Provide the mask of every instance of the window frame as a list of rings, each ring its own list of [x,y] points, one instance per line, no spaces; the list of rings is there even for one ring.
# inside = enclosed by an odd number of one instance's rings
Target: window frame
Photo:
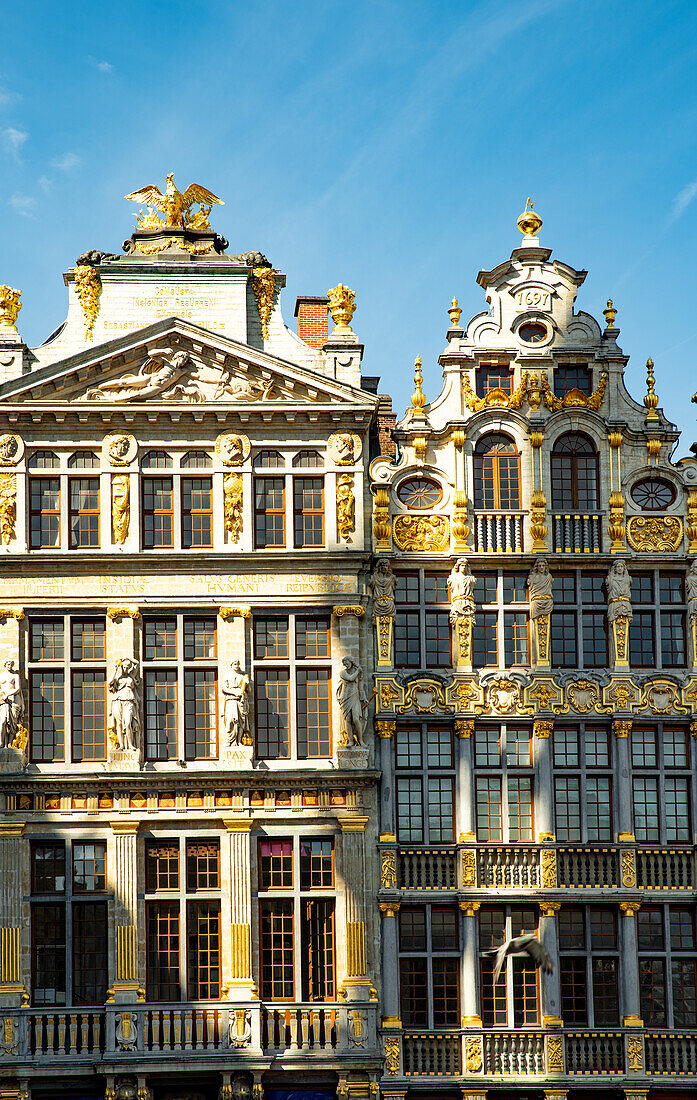
[[[403,845],[433,846],[454,844],[456,837],[457,797],[456,771],[457,767],[457,754],[453,728],[446,723],[433,721],[419,723],[407,722],[399,723],[394,736],[395,816],[398,842]],[[412,820],[412,811],[417,805],[411,792],[419,792],[414,796],[419,799],[420,839],[406,835],[406,830],[402,828],[400,801],[402,791],[409,792],[407,803],[409,810],[408,821]],[[431,807],[439,808],[444,804],[435,797],[438,790],[445,791],[444,783],[450,785],[451,824],[450,835],[431,837],[431,833],[443,833],[442,825],[435,824],[444,815],[431,813]],[[444,764],[430,763],[429,756],[431,733],[437,746],[443,736],[450,739],[450,763]],[[411,755],[410,736],[418,732],[419,745],[419,764],[400,763],[400,750],[402,746],[402,738],[407,737],[407,746]]]
[[[534,742],[532,728],[524,721],[507,720],[495,723],[477,723],[474,730],[473,751],[474,822],[478,845],[496,844],[527,845],[536,843],[535,822],[535,783]],[[511,812],[511,782],[520,784],[521,780],[527,780],[529,795],[530,837],[511,838],[511,832],[521,833],[521,816],[518,814],[518,829],[512,829],[511,824],[515,817]],[[496,789],[493,784],[498,784],[499,830],[502,836],[483,838],[484,829],[480,827],[480,805],[484,805],[483,792]],[[513,733],[528,732],[529,763],[509,762],[508,735]],[[498,731],[498,763],[478,761],[478,743],[484,742],[484,736]],[[492,804],[487,794],[486,807]],[[510,743],[516,745],[516,757],[518,738]],[[491,820],[491,814],[487,812],[487,821]]]

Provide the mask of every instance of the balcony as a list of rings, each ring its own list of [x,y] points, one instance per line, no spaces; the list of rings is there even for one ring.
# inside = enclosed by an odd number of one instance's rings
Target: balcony
[[[285,1059],[343,1056],[376,1058],[378,1054],[376,1035],[376,1002],[321,1004],[265,1005],[255,1002],[233,1005],[226,1002],[213,1004],[108,1005],[105,1009],[70,1011],[4,1010],[5,1030],[5,1067],[13,1063],[51,1064],[62,1060],[94,1062],[95,1058],[153,1060],[181,1059],[183,1053],[193,1057],[269,1057]]]
[[[479,552],[496,553],[510,553],[521,552],[523,548],[523,523],[525,512],[508,512],[476,511],[474,517],[475,550]]]
[[[600,552],[602,548],[601,539],[602,513],[560,513],[554,512],[552,516],[553,548],[555,552],[591,553]]]

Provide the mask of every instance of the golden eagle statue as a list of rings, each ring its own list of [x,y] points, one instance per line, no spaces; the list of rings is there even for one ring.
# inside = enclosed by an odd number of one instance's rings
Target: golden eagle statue
[[[126,200],[142,203],[162,213],[164,217],[164,224],[152,213],[148,215],[141,215],[138,219],[140,228],[157,228],[158,224],[170,228],[187,228],[204,229],[209,228],[207,218],[213,204],[224,205],[224,202],[207,189],[197,184],[190,184],[183,194],[175,186],[173,173],[166,176],[167,184],[164,195],[156,185],[148,185],[125,196]],[[190,218],[189,214],[190,208],[195,204],[200,204],[202,209]]]

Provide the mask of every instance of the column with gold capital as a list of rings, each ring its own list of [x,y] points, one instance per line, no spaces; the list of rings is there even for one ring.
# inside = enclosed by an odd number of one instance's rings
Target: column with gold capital
[[[223,895],[229,899],[230,954],[227,963],[228,978],[225,983],[233,999],[252,997],[254,991],[251,967],[251,918],[250,837],[253,819],[241,816],[222,820],[228,835],[229,851],[223,878]]]
[[[25,991],[22,978],[21,951],[22,909],[22,882],[21,875],[23,822],[6,822],[0,822],[0,996],[7,1007],[19,1007],[22,995]]]
[[[346,940],[346,960],[344,986],[355,997],[360,999],[362,986],[367,991],[371,983],[368,977],[365,895],[365,829],[369,818],[356,816],[338,819],[342,834],[341,857],[341,866],[345,896]]]
[[[113,983],[114,999],[118,1004],[136,1000],[140,991],[138,947],[137,870],[137,835],[140,822],[125,819],[110,822],[112,833],[108,865],[111,869],[110,884],[114,894],[116,965],[115,979]]]

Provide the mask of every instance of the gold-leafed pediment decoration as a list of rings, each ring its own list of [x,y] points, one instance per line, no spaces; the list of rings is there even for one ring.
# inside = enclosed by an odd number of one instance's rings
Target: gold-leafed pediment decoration
[[[587,395],[577,388],[570,389],[562,398],[557,397],[551,389],[548,379],[544,371],[540,374],[540,386],[542,391],[544,404],[550,412],[559,411],[564,408],[586,408],[592,411],[597,411],[602,404],[607,384],[608,376],[606,371],[602,371],[598,387],[592,394]]]
[[[466,375],[463,375],[462,382],[463,397],[466,407],[472,411],[479,411],[486,408],[497,408],[504,407],[514,409],[519,409],[527,393],[528,381],[528,372],[523,372],[520,382],[510,395],[500,388],[494,388],[481,398],[475,394]]]
[[[418,714],[452,713],[454,707],[446,702],[446,697],[443,685],[438,681],[429,677],[423,677],[410,683],[406,688],[403,702],[395,705],[395,711],[402,714],[411,709]]]
[[[440,515],[401,515],[394,518],[393,535],[394,541],[398,548],[404,551],[441,551],[448,547],[450,534],[448,517]]]
[[[627,522],[627,540],[631,548],[636,552],[653,553],[674,552],[678,550],[682,542],[683,536],[683,522],[681,518],[676,516],[635,516],[630,517]]]

